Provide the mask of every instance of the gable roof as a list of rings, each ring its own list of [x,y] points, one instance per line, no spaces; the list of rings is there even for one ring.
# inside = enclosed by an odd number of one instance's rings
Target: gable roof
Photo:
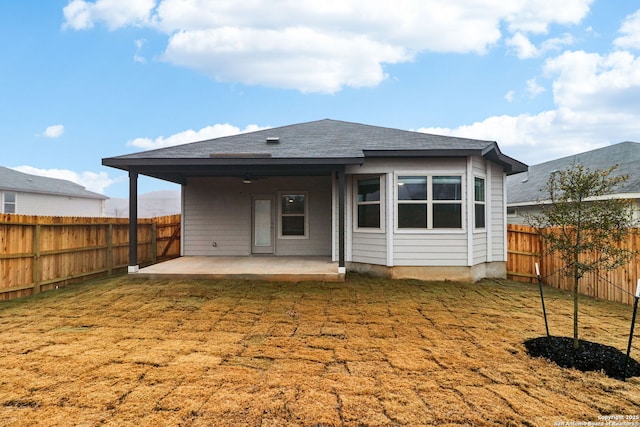
[[[89,191],[82,186],[67,180],[51,178],[28,174],[4,167],[0,167],[0,190],[16,192],[34,193],[83,198],[104,200],[109,198],[101,194]]]
[[[297,166],[307,169],[312,165],[319,166],[362,164],[365,157],[454,157],[474,155],[483,156],[501,165],[508,174],[526,170],[526,165],[501,153],[495,142],[435,135],[327,119],[279,127],[126,155],[103,159],[103,165],[131,171],[139,171],[144,174],[182,183],[185,173],[179,173],[177,168],[188,167],[191,174],[205,173],[196,167],[207,168],[211,172],[211,167],[266,166],[286,165],[290,167]]]
[[[519,204],[523,205],[535,203],[539,199],[546,198],[542,191],[546,184],[551,172],[563,170],[573,165],[580,164],[591,170],[606,169],[617,164],[618,168],[613,172],[611,176],[629,175],[628,181],[619,188],[619,193],[640,193],[640,143],[627,141],[601,148],[577,154],[530,166],[528,172],[512,175],[507,178],[507,190],[508,204]]]

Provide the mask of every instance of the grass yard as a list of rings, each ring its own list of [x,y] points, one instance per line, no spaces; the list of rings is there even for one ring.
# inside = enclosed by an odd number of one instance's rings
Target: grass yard
[[[238,281],[167,281],[134,279],[127,276],[72,286],[25,299],[0,303],[0,426],[64,425],[103,426],[334,426],[507,425],[554,426],[560,423],[598,421],[601,415],[640,416],[640,378],[617,381],[597,372],[585,373],[560,368],[542,359],[528,357],[522,341],[545,334],[537,286],[506,282],[483,281],[477,284],[384,280],[351,275],[345,283],[269,283]],[[582,299],[581,337],[626,350],[632,307],[586,299]],[[571,295],[546,288],[551,334],[572,335]],[[640,336],[631,354],[640,359]]]

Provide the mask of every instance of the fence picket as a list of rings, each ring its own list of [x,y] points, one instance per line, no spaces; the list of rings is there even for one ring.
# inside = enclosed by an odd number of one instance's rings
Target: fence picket
[[[109,275],[126,269],[128,262],[128,220],[119,218],[50,217],[1,214],[0,219],[0,301],[33,294],[72,282],[101,275]],[[181,215],[173,215],[164,217],[138,220],[138,249],[140,264],[144,265],[180,256],[180,248],[172,236],[180,233]]]
[[[508,248],[507,277],[513,280],[534,283],[535,279],[534,263],[539,262],[544,283],[557,288],[570,291],[573,289],[572,279],[557,272],[565,267],[562,260],[557,256],[543,255],[542,241],[533,227],[524,225],[508,224],[507,229]],[[637,256],[625,266],[614,271],[587,274],[580,282],[579,293],[599,299],[620,302],[626,304],[633,304],[633,295],[637,280],[640,276],[640,263]],[[632,230],[624,245],[628,248],[634,250],[640,250],[640,235],[637,230]]]

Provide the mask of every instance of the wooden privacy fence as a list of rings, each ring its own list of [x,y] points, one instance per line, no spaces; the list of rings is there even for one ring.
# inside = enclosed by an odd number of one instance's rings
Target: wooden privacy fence
[[[128,262],[128,219],[113,218],[57,217],[30,216],[6,214],[0,216],[0,301],[33,294],[93,276],[110,275],[126,269]],[[180,215],[138,220],[138,260],[142,266],[180,256]]]
[[[509,224],[507,230],[508,249],[507,272],[508,278],[519,281],[536,282],[535,263],[538,262],[540,266],[540,273],[545,284],[564,290],[573,291],[573,278],[564,276],[561,271],[565,266],[564,262],[556,255],[544,255],[542,241],[534,228],[529,226]],[[637,281],[640,276],[640,257],[635,257],[626,266],[609,272],[605,271],[588,273],[580,280],[579,293],[596,298],[628,304],[633,304],[633,296],[636,290]],[[624,246],[633,250],[640,250],[640,229],[630,233]]]

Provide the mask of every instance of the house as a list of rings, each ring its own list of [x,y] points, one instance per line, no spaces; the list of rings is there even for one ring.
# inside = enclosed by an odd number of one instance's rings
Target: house
[[[128,171],[130,179],[131,226],[135,228],[137,181],[140,174],[180,184],[182,188],[182,256],[214,257],[219,256],[251,257],[270,255],[274,257],[323,256],[335,261],[340,275],[348,269],[393,277],[464,280],[504,276],[506,256],[506,212],[505,175],[526,171],[526,165],[503,154],[495,142],[440,136],[326,119],[104,159],[104,165]],[[138,272],[135,242],[131,242],[129,272]],[[130,235],[136,238],[136,230],[132,227]]]
[[[106,196],[87,190],[82,186],[66,180],[45,177],[28,174],[4,167],[0,167],[0,213],[31,215],[56,216],[76,216],[99,217],[104,216]]]
[[[569,156],[530,166],[527,172],[512,175],[507,178],[508,210],[508,222],[515,224],[528,224],[528,216],[539,211],[538,204],[543,203],[548,197],[543,190],[551,174],[557,171],[565,170],[573,165],[580,164],[591,170],[606,169],[618,164],[618,166],[611,176],[629,175],[629,180],[619,188],[619,192],[610,196],[633,200],[635,218],[640,220],[640,143],[627,141],[578,154]]]
[[[180,190],[164,190],[160,191],[154,191],[138,195],[138,218],[151,218],[179,214],[181,213],[181,194]],[[116,218],[128,218],[129,214],[129,202],[128,198],[111,198],[106,201],[106,216]]]

